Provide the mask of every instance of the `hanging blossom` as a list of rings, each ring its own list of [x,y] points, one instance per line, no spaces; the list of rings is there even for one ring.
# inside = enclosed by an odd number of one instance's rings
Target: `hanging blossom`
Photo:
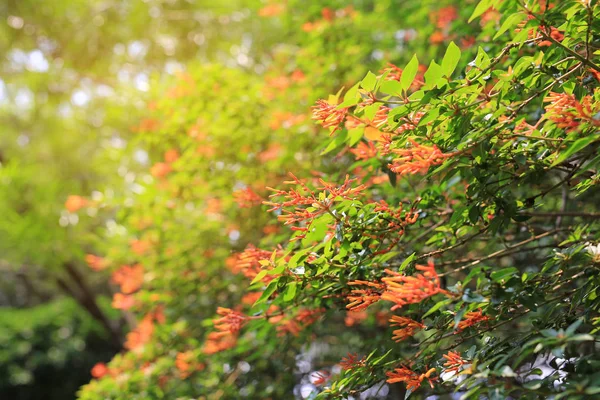
[[[275,252],[275,257],[279,257],[283,256],[283,251],[280,247],[274,251],[263,250],[251,244],[249,244],[243,252],[230,257],[227,261],[227,265],[232,272],[238,274],[242,274],[249,279],[252,280],[265,268],[262,264],[263,262],[272,258]],[[261,282],[268,283],[279,275],[265,275]]]
[[[412,370],[405,366],[400,367],[402,368],[397,368],[393,371],[387,372],[386,375],[388,376],[387,383],[393,383],[404,382],[408,390],[413,391],[419,388],[424,380],[427,380],[433,389],[433,382],[438,378],[432,378],[431,375],[436,372],[436,368],[431,368],[426,373],[420,374]]]
[[[371,159],[377,157],[378,151],[373,142],[369,141],[365,142],[360,142],[356,148],[350,149],[350,152],[355,155],[356,160],[366,160]]]
[[[237,342],[237,337],[241,328],[253,317],[249,317],[237,311],[219,306],[216,313],[222,317],[212,321],[216,331],[209,334],[202,351],[206,354],[212,354],[234,347]]]
[[[374,282],[358,280],[348,282],[348,285],[353,286],[363,285],[370,287],[367,289],[354,289],[345,297],[350,303],[346,305],[346,308],[351,311],[360,311],[379,301],[386,286],[383,284]]]
[[[460,352],[450,351],[442,357],[448,361],[443,364],[445,368],[445,373],[451,373],[458,374],[463,365],[470,363],[466,360],[464,360],[461,356]]]
[[[491,318],[482,314],[482,310],[481,310],[466,313],[464,319],[458,324],[456,333],[457,333],[467,328],[485,321],[489,321]]]
[[[394,149],[390,152],[399,157],[395,158],[388,166],[391,171],[400,175],[423,173],[426,173],[430,167],[442,164],[447,158],[453,155],[452,153],[442,153],[441,151],[436,145],[428,146],[420,144],[411,139],[409,140],[413,146],[407,149]]]
[[[250,208],[261,204],[263,199],[249,187],[244,188],[246,189],[241,189],[233,192],[234,201],[237,203],[240,208]]]
[[[347,175],[343,184],[338,187],[321,179],[318,180],[322,186],[316,189],[317,191],[312,190],[303,182],[294,175],[289,173],[293,180],[283,182],[287,184],[299,186],[299,189],[281,190],[270,188],[266,188],[274,192],[274,193],[268,197],[273,198],[283,197],[284,200],[280,202],[268,201],[262,203],[272,207],[267,212],[281,210],[282,214],[278,216],[278,220],[283,221],[285,225],[300,224],[304,224],[304,226],[293,226],[291,230],[305,232],[294,239],[297,240],[303,238],[309,230],[310,225],[315,218],[321,215],[328,213],[333,202],[337,197],[347,200],[351,200],[355,199],[357,195],[367,188],[364,184],[353,188],[350,186],[356,179],[351,179]],[[311,210],[307,209],[311,206]]]
[[[325,311],[324,307],[316,309],[301,309],[294,317],[287,319],[283,319],[275,318],[272,322],[281,324],[277,328],[278,335],[282,336],[286,334],[290,334],[297,337],[304,329],[318,321]]]
[[[441,283],[432,261],[429,261],[428,266],[416,265],[416,269],[423,272],[413,276],[404,276],[396,272],[386,269],[385,272],[391,276],[381,279],[386,286],[385,292],[381,295],[381,299],[396,303],[391,309],[392,311],[408,304],[418,303],[427,298],[439,293],[449,295],[449,292],[441,288]]]
[[[551,92],[543,101],[549,103],[545,108],[546,112],[545,117],[552,121],[560,128],[569,130],[577,128],[583,122],[587,122],[600,127],[600,119],[595,118],[596,112],[592,109],[591,96],[585,96],[580,103],[573,94]]]
[[[331,104],[325,100],[321,99],[316,101],[316,105],[311,108],[313,112],[312,117],[313,120],[319,121],[324,128],[333,128],[330,135],[333,135],[340,127],[346,117],[349,108],[343,108],[339,109],[337,105]]]
[[[343,370],[347,371],[350,370],[363,367],[366,365],[366,359],[367,358],[363,357],[359,359],[357,354],[348,353],[347,357],[343,358],[339,364]]]
[[[400,328],[393,331],[393,335],[392,340],[399,342],[413,336],[419,330],[424,329],[427,327],[423,324],[406,317],[398,316],[393,315],[389,321],[391,323],[390,326]]]

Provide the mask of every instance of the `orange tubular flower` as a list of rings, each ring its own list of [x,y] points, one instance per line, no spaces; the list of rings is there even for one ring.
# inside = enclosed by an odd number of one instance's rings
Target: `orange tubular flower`
[[[366,189],[366,185],[360,185],[354,188],[349,187],[354,180],[347,175],[343,184],[338,187],[321,179],[318,180],[323,187],[317,188],[318,193],[311,189],[303,182],[294,175],[289,173],[293,180],[284,182],[286,184],[297,185],[300,189],[290,189],[289,191],[267,188],[274,192],[269,198],[283,197],[285,199],[279,202],[269,201],[265,201],[262,203],[272,207],[267,212],[282,210],[282,214],[278,216],[278,220],[283,221],[285,225],[289,225],[297,223],[305,223],[305,226],[298,226],[292,227],[292,230],[304,232],[308,231],[311,223],[317,217],[328,212],[331,205],[335,199],[339,197],[348,200],[356,199],[356,195]],[[303,238],[305,234],[296,237],[295,240]],[[309,212],[308,207],[315,208]]]
[[[354,289],[345,297],[351,302],[345,306],[350,311],[355,312],[364,310],[381,299],[381,292],[385,289],[385,285],[374,282],[355,280],[347,284],[352,286],[359,285],[369,286],[375,289]]]
[[[301,309],[293,318],[284,320],[277,318],[273,319],[274,324],[281,321],[281,325],[277,326],[277,330],[280,337],[288,333],[294,336],[298,336],[301,331],[307,327],[315,323],[325,311],[322,307],[317,309]]]
[[[237,334],[242,327],[244,326],[248,319],[248,317],[241,313],[228,308],[218,307],[217,313],[223,317],[213,320],[213,323],[218,332],[218,335],[224,336],[230,334]]]
[[[106,268],[108,263],[107,262],[104,258],[95,255],[89,254],[85,255],[85,260],[89,267],[95,271],[99,271],[102,270]]]
[[[257,205],[260,205],[263,199],[257,194],[249,187],[247,187],[244,189],[238,190],[233,193],[234,201],[238,204],[240,208],[250,208]]]
[[[433,389],[433,382],[438,378],[431,378],[431,375],[437,370],[434,368],[430,368],[427,372],[423,374],[419,374],[405,366],[386,373],[388,377],[387,382],[392,383],[404,382],[408,390],[413,391],[419,388],[421,384],[424,380],[428,380],[429,384]]]
[[[478,324],[482,322],[488,321],[492,318],[483,315],[481,309],[480,310],[466,313],[464,318],[458,325],[456,333],[457,333],[471,326]]]
[[[95,364],[91,371],[91,374],[93,378],[98,379],[102,378],[104,376],[109,373],[109,370],[105,363],[100,362],[100,363]]]
[[[200,371],[204,369],[205,365],[201,363],[196,363],[194,354],[190,351],[185,352],[181,352],[176,355],[175,365],[179,372],[182,379],[186,379],[192,372],[196,371]]]
[[[333,127],[334,128],[331,133],[332,134],[340,128],[340,124],[344,121],[348,111],[348,108],[337,109],[337,105],[332,105],[325,100],[317,100],[316,105],[312,107],[313,113],[312,120],[320,121],[321,125],[325,128]]]
[[[391,171],[400,175],[423,173],[426,173],[431,166],[440,165],[452,154],[445,154],[436,146],[428,146],[420,144],[411,139],[408,140],[413,144],[413,147],[408,149],[397,149],[391,150],[392,153],[401,157],[399,157],[394,159],[392,163],[387,166]]]
[[[458,375],[459,369],[464,365],[469,362],[461,358],[460,352],[449,351],[446,355],[442,357],[448,361],[444,365],[446,373],[452,372]]]
[[[85,198],[81,196],[75,195],[71,195],[69,196],[68,196],[66,201],[64,205],[65,207],[68,211],[73,213],[78,211],[89,204],[89,201]]]
[[[144,276],[143,267],[139,264],[132,265],[134,266],[123,265],[120,269],[113,272],[112,277],[112,282],[120,286],[121,290],[124,294],[130,294],[137,291],[142,286]]]
[[[363,159],[365,160],[377,157],[377,149],[372,142],[360,142],[355,149],[350,149],[350,153],[354,154],[356,159],[359,160]]]
[[[346,371],[358,368],[364,367],[366,363],[366,361],[365,357],[361,358],[359,361],[358,356],[355,352],[354,354],[348,353],[347,357],[346,358],[342,358],[341,362],[339,363],[342,369]]]
[[[393,335],[392,339],[397,342],[403,341],[409,337],[413,336],[417,330],[424,329],[427,327],[423,324],[409,318],[393,315],[389,321],[391,322],[390,326],[396,326],[402,328],[393,331]]]
[[[112,307],[116,309],[127,310],[134,306],[135,304],[135,300],[134,296],[130,295],[125,295],[121,293],[115,293],[113,297],[112,306]]]
[[[448,294],[448,292],[442,289],[439,277],[435,270],[434,264],[431,260],[427,266],[420,265],[416,265],[416,269],[424,272],[413,276],[404,276],[390,270],[386,269],[385,272],[392,276],[381,279],[386,286],[386,290],[381,297],[382,300],[390,301],[395,303],[392,310],[402,307],[404,305],[418,303],[427,298],[436,294],[441,293]]]
[[[600,126],[600,119],[594,119],[595,113],[592,108],[590,96],[585,96],[580,103],[573,94],[551,92],[549,96],[543,101],[550,103],[545,107],[546,111],[545,117],[552,121],[560,128],[569,130],[577,128],[583,120],[596,126]]]
[[[273,253],[272,251],[263,250],[249,244],[244,251],[228,261],[229,268],[235,273],[240,273],[252,280],[265,268],[261,266],[260,262],[264,260],[268,260],[272,257]],[[276,277],[276,275],[267,275],[261,280],[265,283],[268,283]],[[283,251],[277,250],[276,256],[281,256]]]

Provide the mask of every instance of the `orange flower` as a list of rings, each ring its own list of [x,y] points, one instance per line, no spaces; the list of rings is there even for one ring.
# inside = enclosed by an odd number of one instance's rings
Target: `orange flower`
[[[427,327],[423,324],[406,317],[397,316],[393,315],[389,321],[391,322],[390,326],[396,326],[402,328],[393,331],[393,335],[392,339],[397,342],[404,340],[414,335],[417,330],[424,329]]]
[[[406,386],[408,390],[413,391],[419,388],[423,380],[428,380],[429,384],[433,389],[433,382],[438,378],[431,378],[431,375],[437,370],[434,368],[430,368],[427,372],[423,374],[419,374],[405,366],[400,367],[402,368],[397,368],[393,371],[387,372],[386,374],[388,377],[387,382],[392,383],[405,382]]]
[[[109,370],[105,363],[100,362],[100,363],[95,364],[93,368],[91,370],[91,374],[93,378],[98,379],[102,378],[104,376],[109,373]]]
[[[133,350],[139,348],[149,342],[151,338],[154,331],[154,315],[151,313],[145,316],[135,329],[127,334],[126,341],[124,347],[129,350]]]
[[[436,11],[431,14],[431,16],[435,22],[436,27],[440,29],[444,29],[448,27],[452,22],[458,18],[458,14],[457,9],[453,6],[447,6]]]
[[[266,6],[262,8],[258,11],[258,15],[262,17],[274,17],[282,14],[285,10],[285,6],[282,4],[273,3]]]
[[[551,92],[544,102],[550,103],[545,107],[546,111],[545,117],[552,121],[560,128],[568,130],[577,128],[581,123],[581,121],[586,121],[596,126],[600,126],[600,119],[595,118],[596,112],[592,109],[591,96],[585,96],[580,103],[573,94]]]
[[[249,187],[244,188],[246,189],[241,189],[233,192],[234,201],[237,203],[240,208],[250,208],[257,205],[260,205],[263,199],[257,194]]]
[[[384,271],[391,277],[386,277],[381,280],[386,286],[386,291],[382,294],[381,299],[396,303],[391,309],[394,310],[408,304],[418,303],[427,298],[436,294],[441,293],[448,294],[448,292],[442,289],[439,277],[435,270],[434,262],[430,261],[427,266],[420,265],[416,265],[416,269],[424,272],[413,276],[404,276],[387,269]]]
[[[95,271],[99,271],[104,269],[106,268],[108,263],[106,262],[108,261],[103,258],[95,255],[89,254],[85,255],[85,260],[89,267]]]
[[[395,158],[392,163],[387,166],[391,171],[401,175],[409,174],[426,173],[431,166],[440,165],[453,154],[445,154],[441,152],[437,146],[428,146],[420,144],[411,139],[409,139],[413,146],[408,149],[395,149],[390,152],[401,157]]]
[[[452,372],[458,374],[459,370],[463,365],[468,364],[468,361],[462,359],[459,352],[450,351],[445,355],[442,356],[448,361],[444,365],[446,373]]]
[[[360,142],[356,148],[350,150],[351,153],[354,154],[356,159],[359,160],[363,159],[368,160],[366,159],[376,158],[378,154],[377,149],[372,142]]]
[[[346,314],[345,319],[344,321],[346,326],[349,327],[359,324],[364,321],[368,318],[368,315],[366,311],[347,311]]]
[[[171,149],[167,151],[166,151],[164,155],[164,158],[165,162],[170,164],[171,163],[175,162],[179,157],[179,152],[175,149]]]
[[[68,211],[73,213],[78,211],[82,208],[88,205],[89,203],[87,199],[81,196],[75,195],[69,195],[64,205],[65,207]]]
[[[337,105],[333,105],[326,101],[327,100],[317,100],[316,105],[312,107],[313,113],[312,119],[320,122],[320,123],[324,128],[328,128],[332,127],[335,128],[331,131],[331,135],[340,128],[340,124],[343,123],[348,111],[348,108],[344,108],[338,109]]]
[[[140,256],[144,255],[146,253],[152,248],[152,244],[150,241],[146,240],[139,240],[135,239],[130,241],[130,245],[131,251]]]
[[[350,311],[360,311],[365,309],[371,305],[377,302],[381,299],[381,292],[385,289],[385,285],[374,282],[356,280],[347,283],[351,286],[362,285],[374,288],[372,289],[354,289],[345,297],[351,302],[345,306]]]
[[[121,293],[115,293],[113,297],[112,306],[112,307],[116,309],[127,310],[131,308],[135,304],[135,300],[134,296],[130,295],[126,295]]]
[[[113,283],[120,285],[121,291],[125,294],[130,294],[138,290],[141,286],[143,282],[144,276],[143,268],[141,264],[136,264],[132,266],[124,265],[119,269],[113,272],[112,277]]]
[[[340,363],[341,368],[344,370],[352,370],[352,369],[364,367],[366,363],[366,361],[365,357],[361,358],[359,361],[358,356],[355,352],[354,354],[348,353],[347,357],[342,359]]]
[[[172,171],[172,167],[168,164],[166,163],[160,162],[153,165],[150,170],[151,175],[157,178],[161,179],[165,177]]]
[[[456,333],[457,333],[469,327],[480,323],[485,321],[489,321],[490,317],[483,315],[481,309],[480,310],[466,313],[464,318],[458,325]]]
[[[275,319],[271,322],[277,322],[282,321],[280,326],[277,327],[278,334],[281,336],[287,333],[297,336],[302,330],[316,322],[321,316],[325,310],[322,307],[317,309],[301,309],[293,318],[284,320],[279,319]]]
[[[212,320],[214,325],[220,335],[237,334],[242,327],[244,326],[248,319],[245,315],[239,312],[226,308],[222,307],[218,307],[217,313],[223,317],[216,319]]]
[[[274,252],[257,248],[250,243],[243,252],[228,260],[228,267],[235,273],[241,273],[249,279],[252,280],[264,269],[261,263],[261,261],[270,259]],[[275,275],[267,275],[261,280],[265,283],[268,283],[276,277]],[[281,250],[277,250],[276,256],[281,256],[282,254]]]
[[[186,352],[181,352],[177,353],[175,361],[175,365],[178,370],[180,374],[181,379],[186,379],[191,373],[195,371],[202,371],[205,367],[204,363],[199,363],[194,360],[195,356],[191,350]]]

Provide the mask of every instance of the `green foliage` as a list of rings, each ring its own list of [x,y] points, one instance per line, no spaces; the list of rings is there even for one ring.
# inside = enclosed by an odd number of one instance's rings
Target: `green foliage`
[[[72,397],[79,386],[90,379],[89,371],[94,364],[101,360],[108,361],[114,352],[108,344],[101,326],[82,310],[73,300],[63,299],[28,309],[0,309],[0,340],[2,344],[0,348],[0,394],[5,398],[20,400],[45,398],[60,400]]]
[[[146,102],[137,101],[138,94],[116,86],[117,100],[98,105],[111,116],[98,125],[113,128],[124,138],[122,145],[90,152],[93,141],[83,139],[78,155],[64,165],[79,166],[83,156],[94,154],[85,164],[86,177],[63,191],[50,184],[37,184],[35,168],[22,171],[16,161],[31,156],[9,144],[9,168],[3,167],[4,183],[13,179],[31,199],[80,194],[62,211],[73,246],[59,260],[81,259],[86,252],[96,280],[110,280],[116,293],[112,301],[129,323],[123,352],[78,393],[81,399],[216,398],[420,398],[457,392],[464,398],[588,398],[598,393],[598,284],[599,246],[597,194],[600,97],[598,1],[563,1],[551,6],[532,1],[431,2],[359,1],[349,8],[344,1],[290,2],[250,2],[239,18],[236,0],[215,7],[208,20],[218,26],[236,20],[234,30],[206,46],[214,50],[189,63],[173,77],[154,80]],[[43,230],[11,229],[11,223],[0,226],[14,242],[65,242],[64,232],[54,236]],[[162,4],[158,16],[179,16],[186,21],[165,28],[183,36],[200,14],[190,3],[180,9]],[[15,228],[42,215],[47,222],[58,212],[41,210],[37,204],[13,219]],[[145,16],[132,18],[122,31],[106,32],[106,43],[121,43]],[[9,191],[0,198],[0,207],[14,211],[20,199]],[[27,249],[18,247],[8,258],[15,266],[26,261]],[[124,68],[120,60],[99,60],[97,73],[111,65]],[[92,126],[85,127],[101,144],[108,134]],[[67,169],[55,168],[50,183],[60,179]],[[75,120],[80,128],[88,114],[82,112]],[[143,2],[133,2],[132,10],[146,10]],[[155,72],[163,60],[148,59]],[[172,56],[187,59],[187,53],[173,50]],[[35,160],[42,155],[41,146],[31,153]],[[150,29],[150,44],[161,42]],[[51,264],[41,255],[35,263]],[[121,104],[136,104],[124,112]],[[83,2],[77,10],[89,13]]]

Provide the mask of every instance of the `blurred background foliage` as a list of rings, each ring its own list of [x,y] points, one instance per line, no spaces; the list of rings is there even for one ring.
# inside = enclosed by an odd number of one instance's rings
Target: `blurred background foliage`
[[[334,158],[315,159],[316,131],[308,110],[315,101],[361,78],[368,69],[379,70],[389,62],[404,64],[416,50],[423,63],[443,50],[453,19],[467,19],[470,10],[452,9],[458,13],[444,26],[435,12],[458,1],[397,2],[392,0],[320,1],[202,0],[85,0],[63,1],[5,0],[0,5],[0,213],[0,266],[4,278],[0,283],[0,317],[1,353],[0,398],[69,398],[79,385],[90,379],[89,367],[134,344],[126,333],[136,327],[137,316],[157,315],[157,304],[167,320],[155,331],[155,341],[140,354],[125,353],[115,357],[115,367],[129,365],[131,373],[128,399],[187,395],[201,386],[210,390],[220,384],[216,368],[199,381],[166,385],[162,380],[173,367],[174,354],[189,350],[200,351],[208,317],[213,316],[217,306],[241,302],[240,280],[223,267],[232,250],[242,251],[248,243],[277,242],[277,229],[265,227],[266,215],[238,207],[231,199],[231,192],[248,187],[258,190],[279,181],[289,171],[326,171],[340,161]],[[85,254],[102,255],[103,269],[113,273],[123,264],[141,263],[146,269],[143,289],[136,292],[134,307],[117,313],[105,303],[118,289],[108,272],[94,273]],[[295,377],[269,374],[287,367],[268,357],[283,351],[281,345],[271,341],[255,366],[260,382],[251,373],[243,385],[249,397],[268,392],[274,397],[289,395]],[[124,389],[103,381],[91,384],[81,398],[108,398]],[[454,39],[467,38],[478,28],[465,25]],[[286,343],[287,357],[294,359],[301,344]],[[144,363],[160,366],[151,372],[139,370]],[[222,362],[244,362],[243,344],[238,358]],[[178,156],[164,159],[168,151]]]

